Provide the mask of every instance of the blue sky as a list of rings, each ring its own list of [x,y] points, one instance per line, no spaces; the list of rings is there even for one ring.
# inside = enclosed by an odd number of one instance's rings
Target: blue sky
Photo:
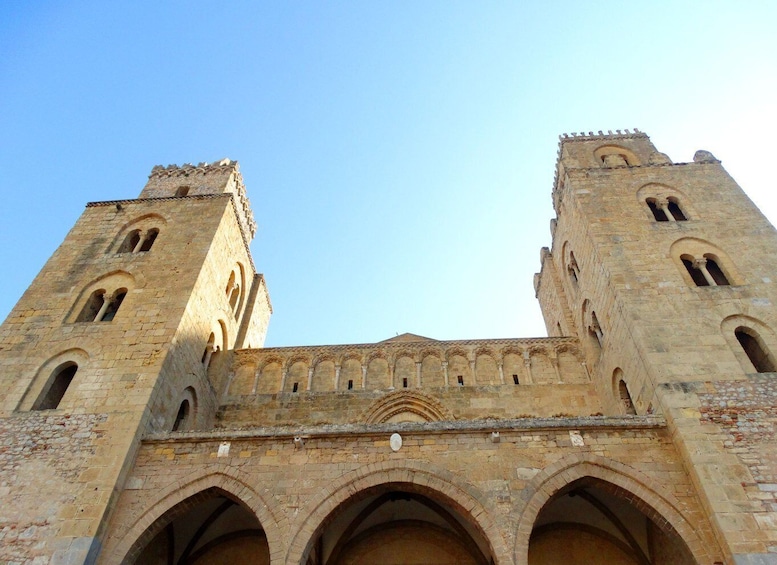
[[[698,148],[711,150],[773,222],[777,217],[774,177],[766,175],[775,151],[777,73],[776,2],[230,2],[137,2],[120,5],[102,2],[7,2],[0,6],[0,229],[3,272],[0,318],[4,318],[89,202],[137,197],[153,165],[217,160],[226,157],[239,160],[260,229],[252,247],[257,268],[266,274],[274,309],[267,346],[375,342],[407,331],[440,339],[545,336],[532,285],[541,247],[549,245],[550,195],[559,133],[639,127],[676,162],[689,161]]]

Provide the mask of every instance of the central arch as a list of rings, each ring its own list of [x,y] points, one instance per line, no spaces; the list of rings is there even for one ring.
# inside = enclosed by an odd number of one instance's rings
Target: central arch
[[[365,516],[392,497],[413,501],[437,513],[440,521],[448,521],[448,539],[455,539],[449,532],[456,531],[456,535],[467,536],[484,546],[482,559],[496,563],[507,563],[511,561],[508,547],[501,535],[501,529],[489,510],[481,502],[486,498],[477,488],[461,480],[448,471],[417,463],[404,461],[396,463],[387,462],[369,465],[346,474],[337,480],[316,499],[309,504],[302,515],[307,516],[291,540],[286,563],[307,563],[315,545],[321,543],[323,533],[339,519],[351,511],[351,522],[360,515]],[[401,529],[410,527],[413,520],[402,520],[396,527]],[[473,556],[473,563],[479,563],[478,558]],[[458,527],[453,523],[452,518],[458,521]],[[437,534],[430,533],[429,538]]]

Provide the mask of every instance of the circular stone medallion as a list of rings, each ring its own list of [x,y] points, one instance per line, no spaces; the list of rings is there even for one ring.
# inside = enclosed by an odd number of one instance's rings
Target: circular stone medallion
[[[393,451],[396,452],[400,450],[402,446],[402,439],[401,435],[397,433],[393,433],[390,437],[390,446]]]

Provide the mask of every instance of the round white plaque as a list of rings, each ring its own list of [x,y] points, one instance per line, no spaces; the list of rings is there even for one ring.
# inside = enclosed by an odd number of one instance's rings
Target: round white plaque
[[[402,439],[401,435],[397,433],[393,433],[390,437],[390,446],[393,451],[396,452],[400,450],[402,446]]]

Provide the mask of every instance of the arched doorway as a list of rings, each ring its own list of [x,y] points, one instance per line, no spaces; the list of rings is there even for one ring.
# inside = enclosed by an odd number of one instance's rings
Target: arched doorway
[[[138,557],[127,562],[142,565],[233,565],[237,563],[250,563],[258,565],[269,565],[270,561],[267,539],[260,522],[251,511],[218,488],[210,488],[195,495],[174,506],[157,519],[137,541],[131,554]]]
[[[361,492],[346,500],[331,512],[317,532],[305,562],[309,565],[353,565],[367,563],[374,565],[489,565],[492,561],[488,542],[472,521],[467,519],[462,509],[437,494],[412,483],[386,483]]]
[[[652,509],[627,491],[615,485],[593,477],[583,477],[567,485],[552,496],[537,515],[529,542],[528,565],[587,565],[591,563],[605,563],[609,565],[695,565],[696,561],[682,539],[673,528]]]

